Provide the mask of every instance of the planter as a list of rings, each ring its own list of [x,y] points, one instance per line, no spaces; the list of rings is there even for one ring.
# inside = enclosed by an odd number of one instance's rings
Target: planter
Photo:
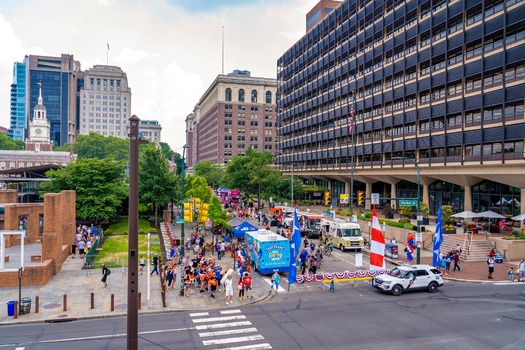
[[[456,230],[455,229],[453,230],[444,230],[442,231],[446,234],[456,234]]]

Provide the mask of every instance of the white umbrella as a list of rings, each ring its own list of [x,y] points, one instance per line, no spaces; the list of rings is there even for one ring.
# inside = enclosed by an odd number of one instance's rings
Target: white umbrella
[[[525,214],[522,214],[511,218],[512,220],[517,221],[521,221],[525,220]]]
[[[482,218],[506,218],[506,217],[495,212],[491,211],[485,211],[478,214],[477,215]]]
[[[476,213],[469,211],[465,211],[452,215],[451,216],[451,217],[458,218],[468,219],[469,218],[475,218],[480,217],[478,213]]]

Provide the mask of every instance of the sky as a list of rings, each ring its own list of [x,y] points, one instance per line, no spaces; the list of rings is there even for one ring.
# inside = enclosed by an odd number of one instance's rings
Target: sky
[[[0,125],[9,128],[9,107],[14,61],[22,62],[25,55],[40,55],[59,56],[63,53],[72,54],[80,63],[83,71],[100,63],[120,66],[127,75],[132,94],[132,113],[145,120],[158,120],[162,127],[162,141],[168,143],[174,151],[181,153],[185,140],[185,118],[193,109],[201,96],[222,70],[222,27],[224,27],[224,74],[229,73],[236,69],[249,70],[254,77],[276,78],[276,60],[305,34],[305,15],[319,0],[45,0],[0,0]]]

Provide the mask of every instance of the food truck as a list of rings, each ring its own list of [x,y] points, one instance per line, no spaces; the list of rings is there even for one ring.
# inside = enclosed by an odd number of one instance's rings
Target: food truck
[[[321,227],[324,233],[323,238],[326,244],[331,239],[333,243],[334,247],[338,248],[342,251],[349,250],[355,250],[360,251],[364,244],[364,241],[359,224],[346,221],[339,219],[321,219]]]
[[[320,237],[320,231],[321,229],[320,224],[323,217],[321,214],[307,213],[302,212],[298,214],[301,231],[301,235],[309,238],[316,237]]]
[[[286,238],[282,237],[274,232],[269,230],[262,229],[262,230],[247,232],[246,234],[245,253],[255,270],[263,274],[273,273],[275,269],[281,272],[285,272],[289,271],[290,263],[290,241]]]

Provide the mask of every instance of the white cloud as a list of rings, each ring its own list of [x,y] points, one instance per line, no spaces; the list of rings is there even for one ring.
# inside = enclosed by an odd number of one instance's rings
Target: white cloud
[[[306,12],[316,4],[318,0],[284,0],[268,2],[247,2],[247,6],[236,6],[214,13],[187,14],[182,8],[175,6],[168,0],[140,0],[128,1],[106,0],[57,0],[44,2],[37,0],[23,0],[15,2],[0,2],[0,36],[2,44],[0,59],[0,124],[9,128],[9,90],[12,79],[13,62],[23,60],[25,54],[42,54],[58,56],[62,53],[73,54],[85,71],[96,64],[106,64],[107,42],[110,46],[109,64],[120,66],[127,74],[132,93],[132,112],[142,119],[156,119],[162,124],[162,139],[174,149],[179,149],[185,142],[185,118],[190,113],[206,89],[221,71],[221,27],[225,26],[225,74],[237,69],[245,69],[252,72],[252,76],[276,77],[276,60],[297,40],[304,34]]]

